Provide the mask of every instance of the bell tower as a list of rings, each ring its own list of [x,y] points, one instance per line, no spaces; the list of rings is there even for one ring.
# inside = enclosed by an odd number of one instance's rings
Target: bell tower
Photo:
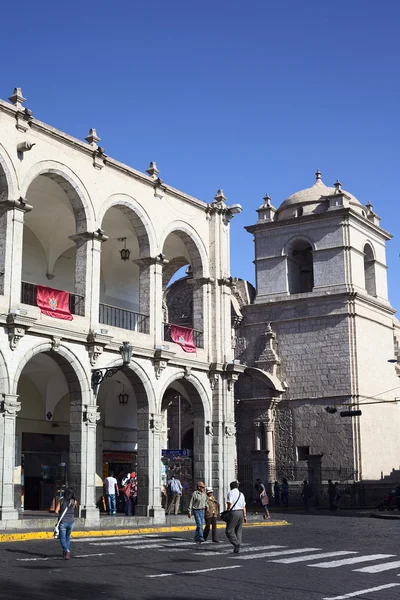
[[[256,365],[262,350],[260,323],[269,322],[276,336],[276,345],[280,360],[278,375],[288,386],[276,418],[282,421],[277,429],[286,435],[276,435],[276,461],[285,460],[294,472],[307,464],[301,464],[305,454],[323,454],[323,468],[346,468],[352,479],[379,478],[382,470],[385,474],[398,467],[400,410],[396,404],[362,406],[372,397],[393,400],[396,392],[384,392],[398,387],[398,379],[392,366],[386,361],[393,356],[393,322],[395,310],[389,305],[387,288],[386,243],[392,236],[380,226],[380,220],[369,201],[365,206],[352,194],[343,189],[339,180],[330,188],[323,183],[321,173],[317,170],[315,184],[291,195],[276,209],[267,193],[258,211],[257,224],[245,228],[254,236],[255,248],[256,292],[254,304],[246,306],[245,319],[248,364]],[[362,409],[362,416],[347,420],[324,410],[326,406],[347,406]],[[378,450],[383,438],[388,452],[383,453]],[[290,461],[287,452],[288,443],[291,447]]]

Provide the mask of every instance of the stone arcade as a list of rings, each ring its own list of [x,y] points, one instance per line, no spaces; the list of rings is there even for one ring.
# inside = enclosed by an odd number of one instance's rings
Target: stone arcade
[[[98,500],[106,467],[138,471],[139,485],[138,513],[160,522],[165,518],[161,505],[161,452],[169,442],[180,448],[184,437],[193,460],[193,479],[202,478],[221,496],[235,474],[235,431],[233,383],[243,369],[233,361],[230,320],[231,282],[229,267],[229,221],[240,206],[227,206],[221,189],[209,204],[170,187],[161,178],[154,162],[145,175],[108,157],[94,128],[82,142],[37,120],[25,106],[21,90],[16,88],[9,102],[0,101],[0,322],[0,382],[2,398],[0,425],[0,518],[4,527],[16,522],[20,509],[48,509],[55,489],[55,479],[64,479],[78,491],[81,516],[92,525],[99,520]],[[171,340],[171,317],[167,322],[163,298],[172,277],[186,264],[191,274],[190,301],[193,310],[185,326],[193,330],[197,352],[189,354]],[[41,313],[36,304],[37,285],[70,292],[71,321],[55,319]],[[129,342],[133,354],[129,364],[102,382],[96,395],[91,388],[92,369],[121,366],[120,348],[123,342]],[[178,396],[188,408],[185,412],[184,430],[167,432],[168,412]]]

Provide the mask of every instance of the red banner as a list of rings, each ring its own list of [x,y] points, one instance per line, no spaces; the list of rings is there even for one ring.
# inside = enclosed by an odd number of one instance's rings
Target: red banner
[[[196,347],[194,343],[193,330],[188,328],[182,327],[175,325],[170,325],[170,331],[171,337],[174,342],[180,345],[185,352],[196,353]]]
[[[43,286],[37,285],[37,304],[43,314],[52,317],[64,320],[73,320],[69,307],[69,292],[57,290]]]

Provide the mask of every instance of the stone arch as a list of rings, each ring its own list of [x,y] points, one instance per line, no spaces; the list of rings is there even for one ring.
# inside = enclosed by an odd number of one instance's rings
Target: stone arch
[[[162,407],[161,405],[163,397],[169,386],[175,381],[180,380],[178,381],[184,380],[191,384],[197,393],[202,405],[202,409],[204,413],[204,417],[205,421],[211,421],[212,415],[212,411],[210,399],[203,384],[197,376],[192,374],[185,376],[185,371],[181,371],[180,373],[171,374],[169,378],[165,381],[160,392],[159,398],[160,398],[159,412],[161,412]]]
[[[120,194],[116,193],[106,199],[100,210],[98,221],[101,225],[105,215],[110,208],[116,208],[123,212],[132,225],[138,238],[140,251],[140,258],[146,258],[156,253],[156,237],[150,217],[133,197],[126,194]],[[107,231],[104,232],[107,236]]]
[[[11,393],[9,392],[10,386],[10,381],[8,367],[3,355],[3,354],[0,350],[0,393],[5,394]]]
[[[17,193],[18,187],[18,179],[16,171],[11,159],[4,146],[0,143],[0,201],[5,196],[9,198],[15,199]]]
[[[15,372],[11,387],[11,394],[16,394],[19,380],[23,369],[27,364],[35,355],[43,353],[47,354],[52,357],[62,370],[68,383],[74,384],[74,391],[77,391],[76,384],[79,383],[79,387],[82,398],[82,403],[88,405],[96,405],[91,391],[90,382],[86,372],[80,361],[74,353],[68,348],[61,344],[56,352],[50,342],[44,342],[34,346],[27,351],[19,363]],[[68,370],[67,363],[70,367]]]
[[[132,359],[129,365],[123,369],[122,369],[124,373],[130,381],[137,392],[137,388],[138,384],[142,386],[147,398],[147,407],[149,414],[154,414],[158,412],[155,389],[154,389],[152,381],[147,372],[139,363]],[[117,358],[103,368],[119,366],[121,363],[121,358]],[[144,397],[138,398],[138,410],[140,406],[144,407]]]
[[[295,294],[312,292],[314,285],[314,275],[313,252],[315,249],[315,244],[305,236],[292,237],[285,246],[283,254],[286,258],[287,266],[287,282],[289,294]]]
[[[70,349],[62,345],[55,351],[50,342],[42,342],[29,349],[18,365],[13,378],[13,394],[17,395],[19,382],[24,368],[36,355],[43,354],[49,356],[60,368],[66,381],[69,394],[69,449],[67,485],[71,486],[77,494],[80,506],[81,516],[96,515],[97,511],[95,507],[95,423],[96,407],[87,374],[79,359]]]
[[[366,241],[363,246],[363,254],[364,274],[365,288],[367,293],[372,296],[377,296],[376,283],[376,259],[375,250],[373,245],[370,241]]]
[[[167,411],[165,406],[163,410],[163,398],[171,384],[179,381],[182,385],[189,399],[193,412],[193,472],[194,480],[212,480],[212,467],[211,463],[212,451],[211,447],[212,441],[211,436],[206,435],[206,424],[211,428],[212,413],[210,401],[204,386],[197,376],[192,374],[188,375],[183,371],[171,375],[164,383],[160,395],[160,412]]]
[[[196,230],[185,223],[181,221],[173,221],[162,234],[160,246],[162,249],[167,238],[172,233],[178,236],[182,241],[188,250],[191,261],[191,266],[194,278],[209,277],[209,266],[207,252],[204,244]]]
[[[282,256],[288,255],[296,244],[298,242],[304,242],[308,243],[311,247],[313,251],[318,250],[316,243],[309,237],[302,234],[294,236],[288,239],[283,247],[281,252]]]
[[[75,219],[77,233],[82,233],[94,229],[94,211],[92,202],[88,192],[83,183],[75,173],[70,168],[63,164],[55,161],[43,161],[36,164],[30,169],[25,178],[22,185],[21,193],[24,198],[32,182],[39,176],[45,176],[56,182],[66,194],[72,207]]]

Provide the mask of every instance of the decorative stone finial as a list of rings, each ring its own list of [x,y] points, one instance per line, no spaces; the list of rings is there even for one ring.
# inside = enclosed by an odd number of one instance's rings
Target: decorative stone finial
[[[319,169],[318,168],[315,174],[316,178],[316,182],[317,181],[322,179],[322,177],[321,173]]]
[[[146,171],[150,176],[151,177],[156,178],[158,175],[160,171],[157,168],[156,162],[155,161],[151,161],[149,167]]]
[[[225,197],[222,189],[219,189],[214,197],[215,202],[220,203],[224,203],[226,199],[226,197]]]
[[[369,200],[367,204],[366,203],[366,208],[368,213],[372,213],[373,211],[373,206]]]
[[[21,109],[24,102],[27,100],[23,97],[21,88],[14,88],[14,92],[13,93],[9,98],[10,102],[19,109]]]
[[[271,199],[268,194],[267,192],[263,199],[264,201],[264,206],[270,207],[271,205]]]
[[[335,193],[341,193],[341,188],[342,186],[341,182],[337,179],[334,185],[335,189]]]
[[[99,137],[98,136],[95,128],[90,128],[88,136],[84,139],[91,145],[97,145],[101,138]]]

